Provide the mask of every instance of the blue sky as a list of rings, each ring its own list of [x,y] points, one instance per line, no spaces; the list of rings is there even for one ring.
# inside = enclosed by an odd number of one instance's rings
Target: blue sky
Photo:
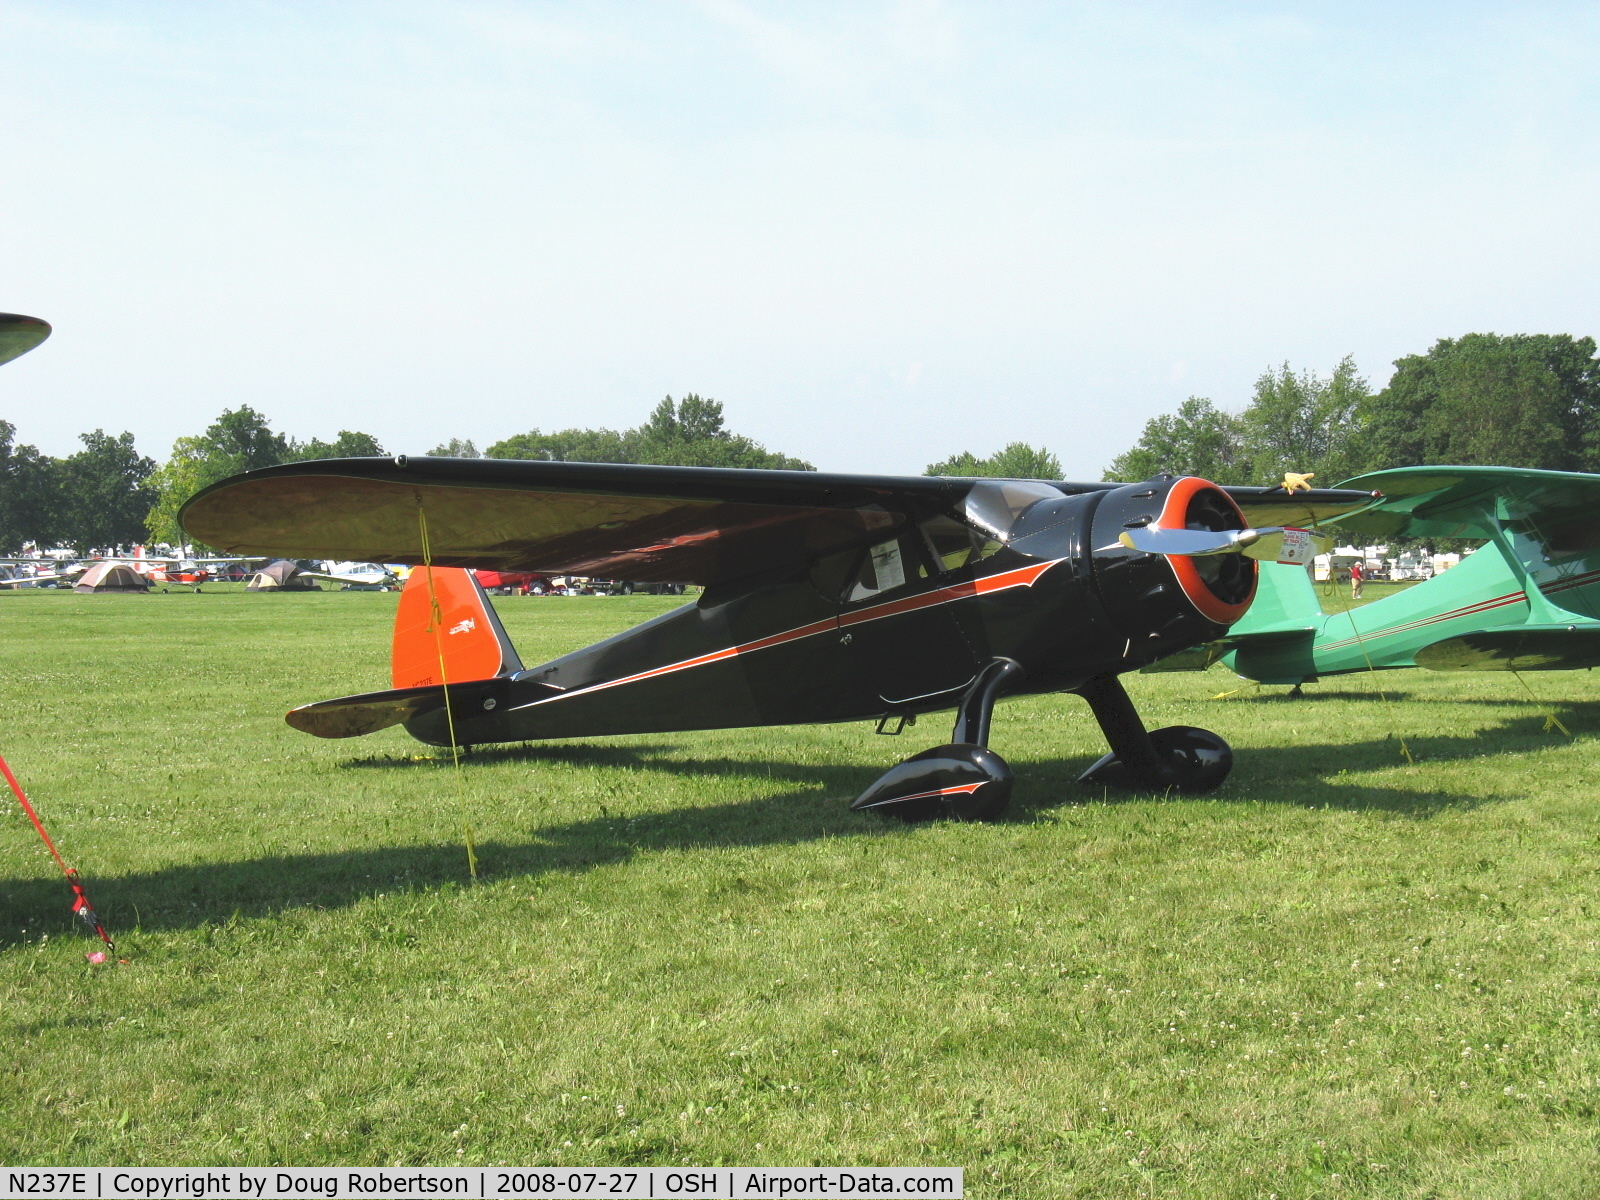
[[[1379,385],[1395,358],[1468,331],[1599,333],[1600,9],[1591,4],[1415,5],[638,2],[634,3],[65,3],[0,1],[0,308],[50,319],[53,339],[0,373],[0,415],[48,453],[71,453],[82,430],[131,430],[152,457],[244,402],[301,439],[363,429],[397,452],[419,452],[454,435],[485,443],[532,428],[637,424],[663,395],[694,391],[722,400],[733,428],[826,469],[913,472],[946,455],[1024,440],[1055,450],[1071,478],[1094,478],[1156,416],[1193,394],[1241,407],[1262,370],[1281,362],[1326,372],[1346,353]]]

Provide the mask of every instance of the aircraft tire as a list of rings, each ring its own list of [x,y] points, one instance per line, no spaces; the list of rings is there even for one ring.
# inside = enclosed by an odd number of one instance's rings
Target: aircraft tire
[[[1150,731],[1149,737],[1163,762],[1155,772],[1130,770],[1113,752],[1104,756],[1080,776],[1078,782],[1137,791],[1173,791],[1189,794],[1211,791],[1221,785],[1231,771],[1232,753],[1228,743],[1218,735],[1207,730],[1185,726],[1169,726]]]
[[[912,824],[941,819],[964,821],[984,821],[996,819],[1008,806],[1015,778],[1004,758],[982,745],[953,743],[922,752],[901,763],[884,774],[852,804],[852,811],[874,810]]]
[[[1232,757],[1231,747],[1219,735],[1200,728],[1184,726],[1169,726],[1152,731],[1151,739],[1167,761],[1168,769],[1175,773],[1177,790],[1187,793],[1199,793],[1213,790],[1223,782],[1231,771]]]

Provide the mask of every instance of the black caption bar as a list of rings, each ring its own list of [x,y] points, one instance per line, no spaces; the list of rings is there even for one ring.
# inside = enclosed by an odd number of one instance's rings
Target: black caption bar
[[[368,1198],[498,1197],[567,1200],[608,1197],[618,1200],[674,1200],[684,1197],[742,1200],[835,1200],[858,1197],[930,1197],[957,1200],[964,1196],[961,1168],[580,1168],[219,1168],[174,1168],[5,1169],[0,1175],[4,1198],[82,1198],[86,1200],[263,1200],[362,1200]]]

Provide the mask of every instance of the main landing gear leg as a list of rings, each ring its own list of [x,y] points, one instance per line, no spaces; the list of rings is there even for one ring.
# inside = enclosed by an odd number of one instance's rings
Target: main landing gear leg
[[[888,771],[851,804],[852,811],[879,809],[906,820],[915,821],[946,817],[959,820],[985,820],[995,818],[1008,804],[1015,777],[1004,760],[987,746],[993,708],[1003,689],[1020,681],[1026,673],[1014,660],[996,657],[983,667],[966,690],[959,705],[951,743],[916,754]]]
[[[1148,732],[1122,685],[1114,674],[1094,679],[1077,690],[1089,704],[1112,750],[1079,776],[1078,782],[1143,790],[1198,792],[1208,791],[1220,785],[1231,770],[1232,754],[1227,743],[1212,732],[1187,726],[1171,726]]]

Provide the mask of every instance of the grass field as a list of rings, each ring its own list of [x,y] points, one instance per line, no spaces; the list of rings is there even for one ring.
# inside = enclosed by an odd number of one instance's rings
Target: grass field
[[[474,752],[461,771],[395,729],[352,742],[315,741],[283,725],[288,706],[385,684],[391,594],[242,595],[0,594],[0,745],[70,860],[80,866],[129,966],[90,967],[59,875],[14,804],[0,823],[1,1160],[8,1164],[788,1164],[964,1166],[969,1197],[1586,1197],[1600,1194],[1600,813],[1600,683],[1584,672],[1513,676],[1398,673],[1313,684],[1302,701],[1247,687],[1226,673],[1127,677],[1149,723],[1213,727],[1236,747],[1234,777],[1206,798],[1117,798],[1076,788],[1073,777],[1104,750],[1084,704],[1067,696],[1003,705],[992,742],[1017,770],[1017,803],[1000,824],[907,826],[847,812],[847,800],[895,760],[944,739],[949,727],[930,720],[894,741],[857,725],[620,738]],[[532,663],[669,608],[664,598],[502,600],[511,635]],[[462,818],[475,830],[482,879],[468,882]],[[1545,730],[1545,704],[1575,736]]]

